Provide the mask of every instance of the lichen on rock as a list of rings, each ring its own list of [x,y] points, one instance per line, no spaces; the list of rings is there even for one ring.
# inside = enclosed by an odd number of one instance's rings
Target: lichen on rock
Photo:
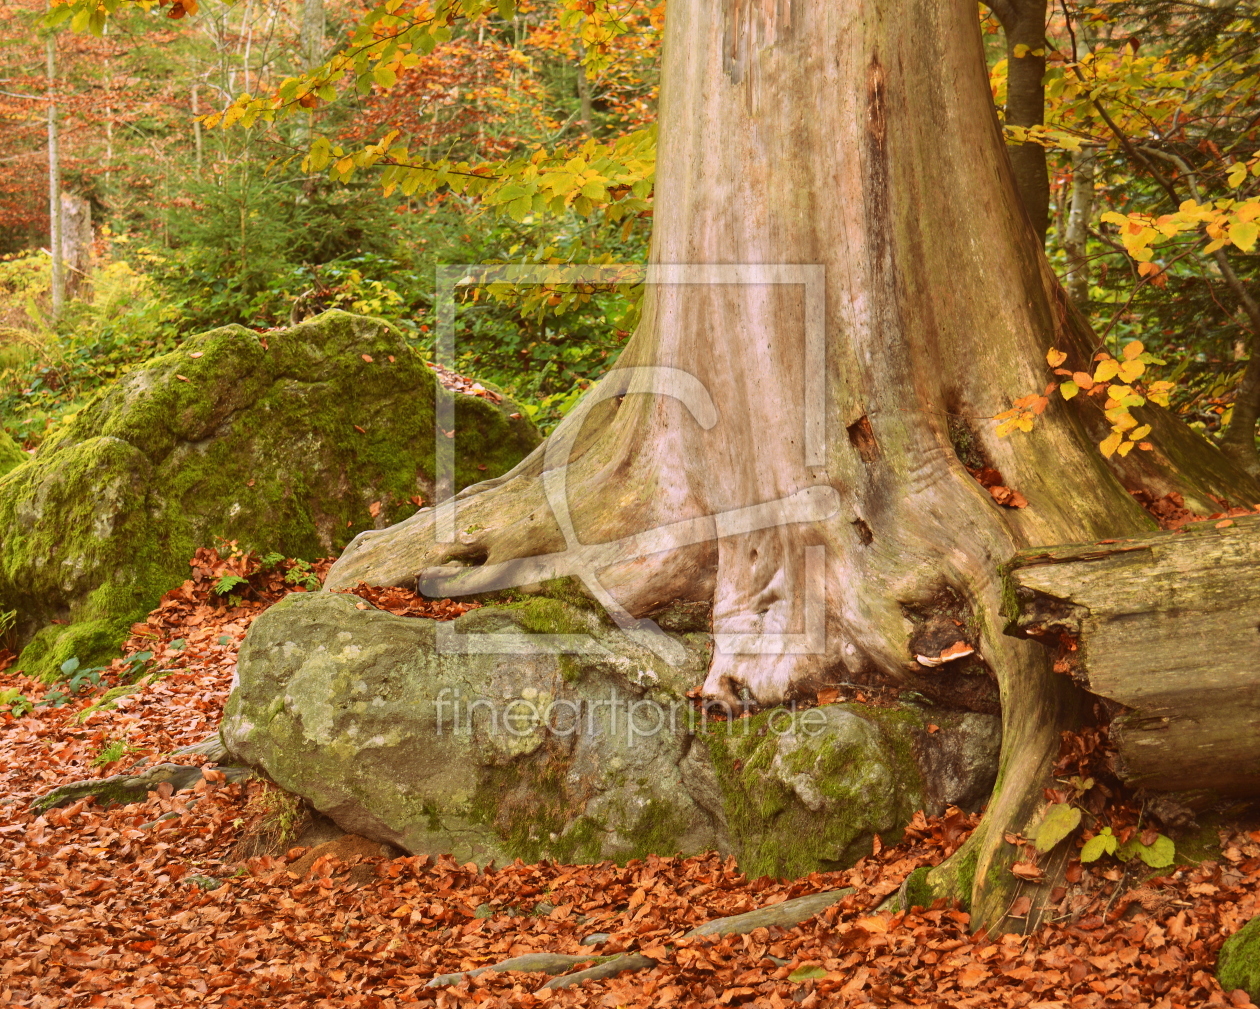
[[[0,478],[0,609],[17,609],[24,649],[19,662],[29,674],[50,676],[72,655],[86,664],[108,658],[133,622],[186,577],[193,550],[222,538],[252,549],[308,559],[337,552],[359,531],[396,522],[416,511],[412,497],[433,500],[436,396],[451,396],[397,331],[383,321],[333,311],[284,331],[261,334],[233,325],[191,338],[177,350],[136,368],[105,389],[46,438],[36,458]],[[506,473],[539,442],[539,433],[512,402],[454,394],[456,487]]]
[[[994,716],[932,711],[933,732],[923,709],[910,705],[887,709],[834,705],[797,712],[779,709],[729,721],[713,721],[685,696],[706,667],[712,639],[702,632],[672,633],[687,658],[676,668],[626,637],[590,607],[542,595],[474,610],[447,624],[361,609],[358,597],[326,592],[290,596],[255,620],[239,653],[237,686],[229,700],[220,732],[229,751],[352,832],[421,853],[452,852],[458,860],[547,859],[580,862],[716,850],[737,855],[745,872],[797,875],[847,865],[869,850],[872,834],[896,835],[919,807],[987,793],[998,753],[998,721]],[[923,783],[926,766],[962,768],[940,794]],[[586,642],[570,655],[543,643],[559,629]]]

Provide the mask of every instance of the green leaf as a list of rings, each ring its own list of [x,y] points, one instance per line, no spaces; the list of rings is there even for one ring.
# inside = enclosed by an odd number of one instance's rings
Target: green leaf
[[[60,668],[62,673],[67,676],[72,675],[78,668],[80,664],[80,660],[76,657],[72,657],[61,664]]]
[[[515,4],[514,0],[497,0],[497,10],[500,17],[504,20],[511,20],[515,14]]]
[[[1104,827],[1102,831],[1086,842],[1081,851],[1080,862],[1094,862],[1104,854],[1111,854],[1115,852],[1119,841],[1111,832],[1110,827]]]
[[[44,26],[49,28],[56,27],[75,14],[74,6],[67,4],[56,6],[44,16],[43,22]]]
[[[214,593],[221,596],[229,594],[234,589],[242,585],[247,584],[247,579],[233,574],[225,574],[219,578],[213,588]]]
[[[1074,381],[1068,380],[1061,383],[1060,390],[1062,397],[1066,400],[1070,400],[1078,394],[1080,388]]]
[[[1040,822],[1033,832],[1032,837],[1038,852],[1048,852],[1071,833],[1081,822],[1081,810],[1066,803],[1055,803],[1048,807],[1042,817]]]
[[[1172,865],[1175,859],[1175,844],[1171,839],[1161,833],[1151,845],[1144,845],[1136,836],[1116,851],[1116,856],[1125,862],[1136,855],[1151,868],[1162,868]]]
[[[828,973],[824,967],[816,965],[806,965],[798,968],[789,974],[788,980],[795,982],[813,979],[818,979],[825,978]]]

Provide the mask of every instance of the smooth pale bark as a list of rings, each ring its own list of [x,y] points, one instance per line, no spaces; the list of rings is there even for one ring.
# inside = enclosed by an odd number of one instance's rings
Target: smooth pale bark
[[[1077,152],[1072,156],[1073,174],[1070,205],[1063,237],[1063,245],[1068,261],[1069,269],[1065,282],[1065,287],[1074,305],[1084,312],[1089,298],[1090,272],[1087,254],[1087,240],[1093,213],[1095,178],[1095,163],[1091,152]]]
[[[65,272],[62,256],[62,223],[59,112],[56,96],[56,35],[50,32],[46,38],[47,111],[49,216],[50,220],[49,247],[51,262],[51,312],[54,320],[60,317],[64,305],[65,291]]]
[[[89,293],[93,238],[91,207],[90,201],[73,194],[62,192],[61,197],[61,256],[64,272],[64,290],[66,298],[82,298]]]
[[[1249,500],[1259,489],[1181,424],[1161,421],[1159,452],[1131,452],[1116,477],[1095,446],[1107,429],[1095,402],[1053,402],[1032,433],[999,440],[992,417],[1047,383],[1046,350],[1057,345],[1078,370],[1092,357],[1093,338],[1058,286],[1019,201],[991,102],[974,5],[965,0],[858,0],[760,4],[671,0],[663,58],[653,264],[819,264],[825,269],[825,349],[816,362],[806,346],[806,300],[801,285],[667,283],[649,288],[641,324],[602,388],[630,392],[567,418],[551,439],[575,437],[573,453],[540,450],[506,476],[462,492],[455,543],[436,542],[438,509],[357,539],[330,572],[328,586],[419,583],[426,592],[474,592],[559,571],[565,536],[543,489],[569,455],[565,500],[580,543],[598,545],[674,523],[667,533],[648,536],[656,553],[633,558],[617,545],[597,550],[600,583],[617,605],[640,618],[677,599],[712,600],[715,634],[805,632],[808,546],[824,547],[825,647],[815,655],[715,652],[705,693],[728,701],[745,688],[766,704],[871,670],[913,685],[924,675],[911,650],[915,614],[962,607],[972,642],[1001,688],[1004,734],[999,783],[982,824],[956,858],[975,872],[938,875],[941,886],[970,886],[976,923],[1000,921],[1016,884],[1002,832],[1024,830],[1039,809],[1063,729],[1078,722],[1086,695],[1052,671],[1042,646],[1003,634],[1001,564],[1026,546],[1137,534],[1154,526],[1125,490],[1158,481],[1212,507],[1206,494]],[[965,469],[953,444],[964,435],[1030,503],[1024,509],[1002,509]],[[690,410],[675,398],[633,392],[631,367],[653,365],[695,377],[706,392]],[[782,525],[749,529],[746,508],[787,499]],[[1159,471],[1160,460],[1195,459],[1192,479]],[[821,417],[811,410],[821,380]]]

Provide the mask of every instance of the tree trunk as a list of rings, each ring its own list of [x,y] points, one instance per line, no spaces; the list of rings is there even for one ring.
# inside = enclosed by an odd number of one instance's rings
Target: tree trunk
[[[1069,271],[1065,280],[1065,287],[1074,305],[1081,311],[1085,312],[1089,298],[1090,274],[1087,253],[1087,240],[1093,212],[1095,173],[1093,155],[1088,152],[1079,152],[1073,155],[1073,179],[1067,224],[1064,230],[1063,243],[1069,267]]]
[[[1129,785],[1162,791],[1207,791],[1218,795],[1260,793],[1260,675],[1257,665],[1257,630],[1260,626],[1260,518],[1244,518],[1219,527],[1209,522],[1186,527],[1181,533],[1163,533],[1115,542],[1023,551],[1011,562],[1009,575],[1019,607],[1014,627],[1020,634],[1040,641],[1052,650],[1056,671],[1069,675],[1089,691],[1125,706],[1112,722],[1112,740],[1117,744],[1118,774]]]
[[[1003,26],[1007,47],[1007,99],[1005,109],[1005,122],[1012,126],[1031,127],[1044,122],[1045,31],[1048,0],[989,0],[988,5]],[[1021,201],[1037,234],[1044,240],[1049,224],[1049,178],[1045,148],[1035,143],[1012,143],[1007,147]]]
[[[49,209],[50,224],[49,249],[51,263],[51,313],[54,321],[62,314],[65,295],[65,272],[62,256],[62,224],[61,179],[59,143],[59,112],[56,97],[56,35],[50,32],[46,38],[46,65],[48,104],[47,113]]]
[[[65,298],[83,298],[90,290],[90,274],[93,240],[91,205],[89,201],[75,195],[62,192],[61,197],[62,238],[61,247],[63,266],[65,271],[64,286]]]
[[[832,681],[879,674],[916,687],[942,675],[915,661],[931,618],[958,620],[980,667],[999,686],[1005,732],[999,784],[981,826],[937,882],[972,901],[976,923],[1000,921],[1019,881],[1005,869],[1015,856],[1002,832],[1024,829],[1039,809],[1063,730],[1079,721],[1086,696],[1068,678],[1054,675],[1041,646],[1003,634],[1001,564],[1025,546],[1139,533],[1154,527],[1096,449],[1102,417],[1094,402],[1053,402],[1030,435],[998,439],[993,418],[1015,398],[1045,388],[1049,347],[1068,352],[1067,368],[1084,369],[1094,340],[1059,288],[1019,202],[992,106],[974,5],[965,0],[857,0],[766,5],[724,0],[719,13],[699,0],[674,0],[669,7],[663,56],[658,173],[650,274],[642,321],[616,366],[541,448],[512,472],[474,488],[393,528],[361,534],[332,569],[327,586],[416,583],[428,594],[470,593],[575,573],[629,631],[651,640],[650,615],[675,600],[711,600],[716,647],[704,693],[730,704],[744,691],[768,705]],[[1192,481],[1172,472],[1161,479],[1190,493],[1248,499],[1260,490],[1185,428],[1169,420],[1157,452],[1134,452],[1120,462],[1125,485],[1156,479],[1158,460],[1198,459]],[[992,466],[1030,502],[1026,508],[1001,508],[963,464]]]
[[[302,0],[302,17],[300,35],[300,60],[302,70],[308,73],[323,62],[326,27],[326,20],[324,0]],[[314,110],[310,110],[299,116],[298,125],[294,132],[294,142],[298,145],[308,143],[314,132],[315,116]]]
[[[587,76],[586,69],[582,61],[585,55],[585,47],[579,42],[577,45],[576,88],[579,104],[578,120],[583,134],[589,137],[593,135],[591,83]]]

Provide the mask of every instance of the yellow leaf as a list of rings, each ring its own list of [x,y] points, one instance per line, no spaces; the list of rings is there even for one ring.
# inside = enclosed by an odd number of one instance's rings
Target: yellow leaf
[[[1232,188],[1238,188],[1246,180],[1248,173],[1246,164],[1243,162],[1237,162],[1231,168],[1228,177],[1228,185]]]
[[[1145,366],[1142,362],[1134,360],[1130,360],[1122,363],[1119,369],[1119,375],[1121,379],[1127,383],[1131,383],[1143,374],[1145,370]]]
[[[1060,387],[1061,396],[1066,400],[1070,400],[1078,394],[1079,390],[1079,386],[1074,381],[1065,381]]]
[[[1257,238],[1260,233],[1260,225],[1254,222],[1232,224],[1228,235],[1232,243],[1244,252],[1250,252],[1254,248]]]
[[[1047,353],[1046,358],[1048,365],[1053,368],[1056,368],[1063,364],[1067,357],[1066,353],[1062,352],[1055,348],[1051,348]]]
[[[1093,376],[1093,383],[1099,383],[1106,382],[1115,377],[1119,372],[1119,363],[1113,359],[1108,359],[1100,362]]]
[[[1134,446],[1134,442],[1123,442],[1117,446],[1116,450],[1121,457],[1127,456]]]
[[[1129,432],[1129,436],[1132,441],[1140,441],[1150,433],[1151,429],[1151,425],[1143,425]]]
[[[1122,434],[1118,431],[1113,431],[1110,435],[1099,444],[1100,450],[1105,457],[1110,458],[1118,448],[1122,441]]]
[[[1124,359],[1131,361],[1140,356],[1145,350],[1143,343],[1137,340],[1133,340],[1123,347],[1122,352]]]

